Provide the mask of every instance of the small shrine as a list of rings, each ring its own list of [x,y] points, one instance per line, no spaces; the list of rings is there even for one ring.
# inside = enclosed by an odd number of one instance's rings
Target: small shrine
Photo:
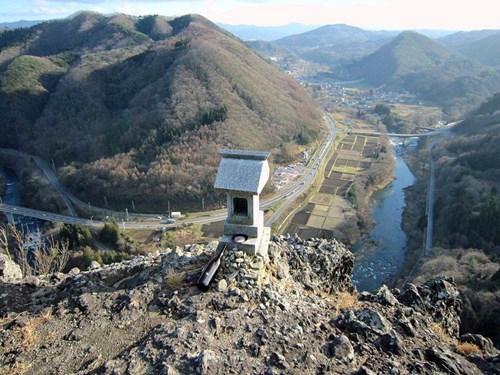
[[[235,249],[243,251],[249,255],[260,255],[266,260],[270,236],[270,227],[264,227],[264,213],[259,209],[260,201],[259,196],[268,180],[270,172],[268,160],[269,152],[237,150],[219,150],[222,157],[219,167],[214,187],[227,193],[227,218],[224,224],[224,233],[220,242],[228,244],[230,249]]]

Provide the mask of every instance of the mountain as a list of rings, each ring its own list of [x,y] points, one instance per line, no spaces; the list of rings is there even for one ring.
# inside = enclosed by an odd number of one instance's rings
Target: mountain
[[[342,24],[324,26],[302,34],[285,37],[275,42],[301,56],[303,58],[319,64],[334,65],[339,62],[366,55],[374,51],[396,34],[396,32],[388,31],[369,31],[359,28]]]
[[[269,257],[249,256],[243,252],[227,251],[213,285],[207,292],[200,292],[194,285],[216,244],[187,246],[161,250],[123,262],[101,267],[96,261],[88,271],[74,268],[67,274],[59,273],[15,279],[15,264],[2,253],[0,293],[2,354],[0,361],[4,373],[49,374],[256,374],[444,374],[469,375],[498,373],[498,352],[488,338],[475,334],[459,334],[461,297],[451,277],[434,278],[420,285],[406,284],[399,289],[389,290],[385,285],[375,292],[356,293],[350,277],[354,261],[352,253],[334,239],[326,240],[279,236],[270,241]],[[230,277],[230,267],[239,267],[240,272]]]
[[[388,38],[395,35],[398,32],[386,31],[369,31],[356,27],[343,24],[337,24],[333,25],[326,25],[298,35],[294,35],[283,38],[276,42],[290,49],[295,49],[321,47],[327,47],[337,43],[351,42],[368,41],[375,41]]]
[[[217,25],[242,39],[247,41],[256,40],[270,41],[285,37],[290,35],[303,33],[318,27],[317,25],[306,25],[295,23],[279,26],[266,26],[244,25],[232,25],[221,23],[217,23]]]
[[[431,274],[441,274],[453,277],[463,296],[462,327],[466,330],[488,335],[498,347],[500,343],[500,273],[498,261],[500,254],[500,195],[499,191],[500,171],[500,92],[485,100],[481,105],[466,116],[465,120],[453,127],[453,136],[442,140],[433,151],[436,171],[433,242],[440,248],[432,251],[415,274],[419,275],[419,281],[424,280]]]
[[[401,33],[389,43],[383,46],[377,51],[346,67],[350,79],[361,79],[365,82],[375,86],[384,85],[388,87],[407,90],[416,94],[422,99],[431,101],[444,106],[448,113],[459,111],[463,112],[465,108],[469,108],[500,88],[500,71],[487,68],[447,48],[441,44],[415,32],[407,31]]]
[[[438,39],[438,41],[447,46],[452,48],[461,46],[483,39],[492,35],[499,34],[500,30],[489,29],[491,30],[488,30],[460,31],[443,37]]]
[[[452,34],[456,32],[454,31],[447,30],[433,29],[412,29],[409,31],[414,31],[418,33],[433,39],[442,38]],[[399,32],[403,31],[404,30],[400,30]]]
[[[486,65],[495,66],[500,66],[500,31],[499,33],[486,37],[482,39],[461,45],[456,47],[457,51],[470,58],[478,61]]]
[[[300,85],[256,54],[239,40],[201,16],[188,15],[172,19],[157,16],[135,17],[123,15],[104,16],[96,13],[83,12],[67,20],[47,22],[25,29],[10,30],[0,34],[0,127],[3,133],[0,142],[3,147],[15,147],[55,162],[59,168],[59,177],[76,193],[101,205],[103,196],[120,206],[133,200],[137,207],[156,210],[169,200],[186,209],[204,197],[207,205],[219,202],[221,198],[212,188],[219,157],[218,148],[269,149],[278,160],[285,145],[293,143],[305,145],[316,138],[321,128],[320,113]]]
[[[4,22],[0,23],[0,29],[3,27],[8,29],[23,28],[30,27],[41,23],[45,21],[39,20],[19,20],[21,21],[9,22]]]

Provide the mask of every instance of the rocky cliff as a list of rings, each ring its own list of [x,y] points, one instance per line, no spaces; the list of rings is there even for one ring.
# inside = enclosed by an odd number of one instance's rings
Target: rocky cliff
[[[87,272],[74,269],[67,274],[57,274],[40,277],[20,278],[7,258],[2,260],[3,267],[9,267],[0,284],[1,331],[0,336],[0,373],[59,374],[307,374],[347,373],[368,374],[451,373],[458,374],[499,373],[498,356],[490,341],[478,335],[458,336],[460,298],[452,279],[443,278],[433,279],[420,286],[408,284],[401,290],[390,290],[384,286],[374,293],[357,293],[350,279],[354,257],[343,245],[333,240],[311,239],[306,241],[296,237],[277,237],[270,242],[269,259],[247,257],[230,251],[213,287],[205,294],[193,286],[201,267],[206,263],[217,244],[187,246],[155,253],[125,262],[102,267],[95,263]]]

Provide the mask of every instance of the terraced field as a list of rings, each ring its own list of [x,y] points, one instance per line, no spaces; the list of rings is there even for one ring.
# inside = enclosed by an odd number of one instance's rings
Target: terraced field
[[[341,134],[337,147],[331,158],[325,167],[324,178],[318,192],[313,194],[306,206],[296,213],[286,229],[287,233],[296,233],[303,237],[333,237],[333,229],[341,223],[355,215],[352,205],[344,198],[357,175],[365,173],[376,162],[380,148],[380,138],[376,136],[371,136],[348,134]],[[370,131],[376,131],[370,125],[357,122],[349,127]]]

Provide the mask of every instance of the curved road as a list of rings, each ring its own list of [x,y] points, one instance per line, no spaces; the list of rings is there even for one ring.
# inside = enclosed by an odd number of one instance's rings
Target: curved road
[[[48,179],[64,199],[72,216],[56,214],[49,212],[1,203],[0,210],[8,214],[13,214],[38,218],[43,220],[61,222],[69,224],[81,224],[89,226],[104,226],[103,221],[77,217],[71,202],[82,209],[88,209],[89,205],[75,197],[66,189],[60,183],[47,164],[39,158],[35,158],[37,164],[42,170]],[[319,166],[326,155],[336,136],[336,129],[333,122],[328,115],[325,114],[324,118],[329,130],[328,135],[320,149],[318,156],[313,159],[310,167],[306,169],[302,178],[295,183],[286,187],[277,196],[267,199],[261,203],[261,208],[264,209],[273,205],[284,199],[286,200],[265,224],[270,226],[290,204],[299,195],[310,186],[318,171]],[[159,222],[138,222],[120,221],[119,225],[124,228],[151,228],[174,227],[179,224],[188,223],[204,224],[224,220],[227,216],[226,210],[215,211],[193,214],[194,218],[187,218],[180,220],[175,224],[166,224]],[[90,206],[92,212],[104,214],[110,216],[125,216],[124,212],[119,212]],[[158,214],[141,214],[129,213],[128,217],[139,219],[151,218],[158,219]]]

